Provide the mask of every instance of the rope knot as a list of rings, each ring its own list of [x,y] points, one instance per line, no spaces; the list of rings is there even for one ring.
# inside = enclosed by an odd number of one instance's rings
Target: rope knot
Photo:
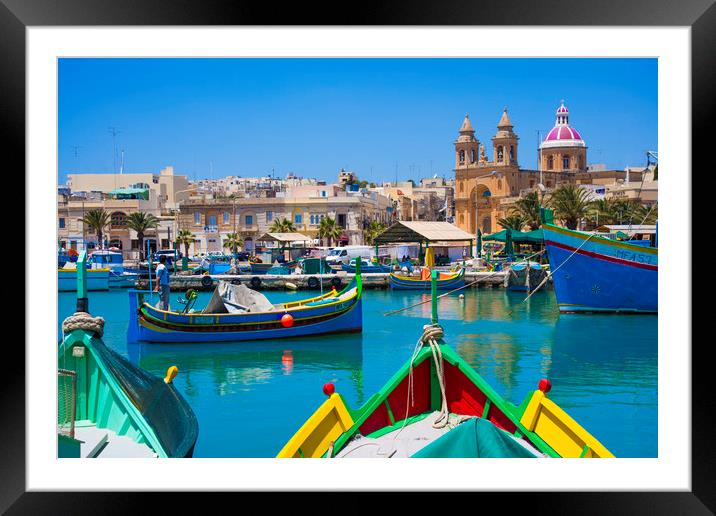
[[[423,333],[420,338],[420,342],[424,344],[430,343],[432,341],[438,342],[437,341],[443,338],[444,334],[443,328],[438,324],[423,325]]]
[[[85,312],[75,312],[74,314],[68,317],[63,321],[62,328],[63,333],[69,333],[74,330],[79,329],[95,333],[98,337],[102,337],[103,333],[104,321],[103,317],[94,317]]]

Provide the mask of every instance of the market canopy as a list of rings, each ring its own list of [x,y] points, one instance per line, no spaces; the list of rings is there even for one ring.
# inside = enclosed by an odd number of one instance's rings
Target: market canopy
[[[374,239],[375,244],[424,242],[422,241],[435,242],[464,241],[476,240],[476,235],[464,231],[450,223],[444,222],[404,221],[398,221],[391,226]]]
[[[131,197],[137,198],[141,198],[145,200],[149,200],[149,190],[146,188],[133,188],[129,187],[127,188],[118,188],[111,191],[108,194],[118,199]]]
[[[287,243],[299,241],[305,242],[306,241],[313,241],[312,237],[299,233],[266,233],[256,240],[267,242],[265,241],[272,241],[284,243]]]
[[[542,228],[527,232],[523,232],[515,230],[512,230],[511,235],[511,239],[513,243],[543,243],[543,235]],[[506,242],[507,229],[488,235],[481,237],[486,241],[495,241]]]

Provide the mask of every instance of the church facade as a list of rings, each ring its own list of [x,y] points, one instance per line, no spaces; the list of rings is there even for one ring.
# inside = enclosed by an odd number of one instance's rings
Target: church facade
[[[546,189],[551,189],[561,184],[578,182],[578,178],[584,179],[587,175],[587,147],[579,132],[569,125],[569,112],[563,101],[556,112],[555,126],[545,137],[538,150],[542,171],[523,169],[519,167],[519,138],[505,108],[497,125],[497,132],[492,138],[492,160],[488,159],[484,146],[475,136],[475,131],[467,114],[464,119],[455,142],[455,207],[456,223],[461,229],[476,234],[478,227],[484,233],[491,233],[500,230],[497,220],[507,215],[513,203],[527,190],[537,190],[540,179]]]

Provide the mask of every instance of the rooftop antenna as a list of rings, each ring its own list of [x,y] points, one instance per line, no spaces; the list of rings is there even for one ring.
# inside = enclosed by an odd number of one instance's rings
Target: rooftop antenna
[[[121,152],[120,171],[119,170],[120,175],[123,174],[124,164],[124,149],[122,149]]]

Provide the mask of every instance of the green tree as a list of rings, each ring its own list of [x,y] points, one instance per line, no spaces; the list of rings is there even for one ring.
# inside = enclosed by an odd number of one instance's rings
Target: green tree
[[[498,219],[497,222],[504,230],[510,228],[514,230],[521,231],[524,226],[528,224],[528,222],[519,212],[515,211],[506,217]]]
[[[525,222],[529,227],[531,231],[539,228],[541,224],[540,210],[541,204],[538,192],[533,191],[516,201],[514,205],[514,210],[521,215]]]
[[[364,234],[364,242],[368,245],[373,245],[376,237],[383,233],[387,228],[384,224],[378,221],[372,220],[363,232]]]
[[[237,254],[237,248],[243,247],[244,241],[238,233],[229,233],[223,243],[223,247],[231,249],[233,254]]]
[[[286,218],[276,218],[272,224],[269,229],[269,232],[276,233],[285,233],[296,232],[296,228],[293,222]]]
[[[98,241],[98,245],[101,249],[103,246],[103,237],[104,229],[109,223],[111,219],[111,215],[103,209],[94,209],[85,213],[83,219],[83,223],[89,227],[97,233]]]
[[[189,253],[189,248],[192,243],[194,243],[195,237],[190,231],[186,230],[180,230],[178,235],[176,241],[177,246],[183,245],[185,251],[184,255],[188,257]]]
[[[317,235],[322,241],[324,238],[328,240],[328,245],[331,246],[334,239],[339,239],[343,232],[343,229],[337,224],[335,219],[327,216],[320,221],[318,230]]]
[[[566,184],[559,187],[554,191],[549,199],[548,204],[554,211],[556,218],[562,221],[565,226],[570,229],[576,229],[580,221],[586,217],[589,211],[588,191],[576,185],[570,184]]]
[[[133,212],[126,219],[126,224],[128,228],[134,230],[137,234],[140,252],[140,259],[144,259],[144,247],[143,243],[145,234],[148,230],[157,228],[159,225],[159,219],[153,215],[142,212]]]

